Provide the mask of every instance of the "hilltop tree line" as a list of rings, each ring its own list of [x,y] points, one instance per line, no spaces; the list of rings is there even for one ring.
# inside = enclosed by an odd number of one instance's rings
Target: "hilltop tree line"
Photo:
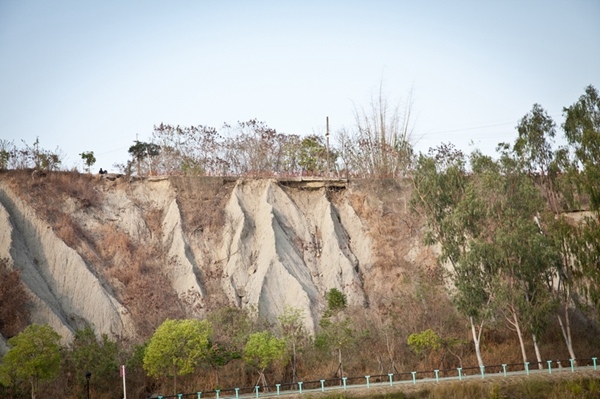
[[[402,176],[408,169],[412,157],[410,108],[406,108],[401,115],[399,107],[391,107],[381,94],[372,100],[369,110],[355,110],[355,125],[341,130],[332,137],[314,134],[303,136],[278,132],[262,121],[255,119],[224,125],[219,128],[204,125],[188,126],[161,124],[154,126],[149,142],[136,140],[128,150],[130,158],[126,163],[116,165],[122,174],[144,176],[150,175],[223,176],[294,176],[305,175],[363,177],[375,176],[392,178]],[[57,170],[61,167],[62,157],[58,149],[54,152],[40,149],[38,138],[32,147],[24,142],[22,148],[7,140],[0,140],[0,169],[32,169],[48,171]],[[85,151],[79,154],[86,172],[91,171],[96,162],[94,151]]]

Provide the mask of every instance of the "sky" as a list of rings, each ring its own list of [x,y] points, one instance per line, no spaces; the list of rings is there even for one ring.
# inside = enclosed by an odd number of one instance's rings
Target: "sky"
[[[333,137],[341,128],[353,128],[355,111],[368,108],[380,90],[391,106],[410,107],[412,136],[417,153],[449,141],[467,153],[476,148],[491,156],[498,142],[514,142],[517,122],[538,102],[559,125],[563,122],[562,108],[574,104],[590,84],[600,90],[600,0],[587,0],[355,1],[286,1],[178,0],[160,1],[0,0],[0,139],[30,145],[38,138],[41,148],[61,151],[64,168],[83,168],[82,152],[93,151],[97,160],[95,167],[117,172],[116,164],[124,164],[129,158],[128,149],[136,140],[150,141],[154,126],[161,123],[184,126],[203,125],[216,127],[256,118],[281,133],[304,135],[325,133],[327,116]]]

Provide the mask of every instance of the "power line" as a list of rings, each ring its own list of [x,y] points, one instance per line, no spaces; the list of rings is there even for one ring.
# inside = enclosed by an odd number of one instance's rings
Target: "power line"
[[[519,123],[521,119],[516,121],[494,124],[486,125],[471,127],[461,128],[449,130],[436,131],[423,134],[424,136],[432,134],[440,134],[453,133],[457,132],[475,130],[480,129],[484,129],[492,127],[511,125],[515,126]],[[555,118],[562,115],[551,115],[550,118]]]

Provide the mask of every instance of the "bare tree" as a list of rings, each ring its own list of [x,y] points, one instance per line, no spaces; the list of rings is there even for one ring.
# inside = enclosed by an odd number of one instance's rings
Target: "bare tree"
[[[350,128],[345,128],[340,131],[337,138],[340,149],[340,156],[347,173],[358,176],[398,177],[405,174],[412,157],[412,122],[411,118],[412,108],[412,92],[409,93],[406,103],[401,107],[399,103],[394,107],[390,106],[383,92],[383,85],[380,84],[378,95],[372,98],[368,109],[360,108],[355,108],[355,125]]]

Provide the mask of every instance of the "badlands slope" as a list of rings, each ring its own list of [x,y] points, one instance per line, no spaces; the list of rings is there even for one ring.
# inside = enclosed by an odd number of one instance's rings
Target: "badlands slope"
[[[42,177],[2,175],[0,179],[0,258],[7,258],[9,267],[21,271],[21,278],[30,296],[31,322],[51,324],[68,343],[76,330],[90,323],[98,333],[125,340],[146,339],[165,318],[202,317],[221,306],[235,306],[251,310],[272,321],[288,306],[301,309],[308,332],[314,332],[325,306],[325,292],[334,287],[346,294],[350,306],[378,309],[381,301],[403,280],[408,269],[431,267],[436,261],[430,250],[420,245],[420,229],[406,210],[407,192],[394,182],[387,193],[366,191],[351,182],[344,188],[293,186],[271,179],[173,178],[128,179],[57,173]]]

